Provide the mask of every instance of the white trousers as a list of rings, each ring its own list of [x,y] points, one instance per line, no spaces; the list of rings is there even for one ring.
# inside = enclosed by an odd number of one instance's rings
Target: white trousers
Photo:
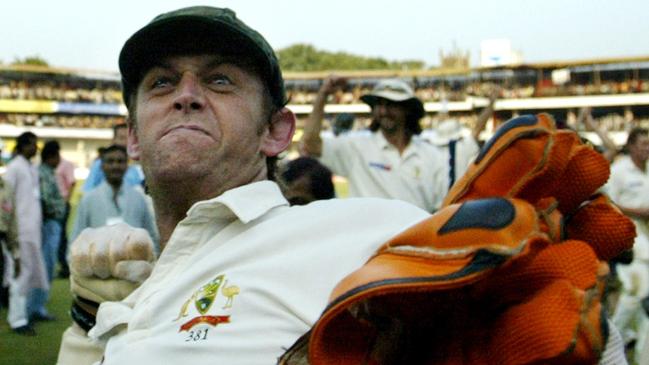
[[[646,353],[649,349],[645,346],[647,345],[649,326],[649,319],[641,306],[640,299],[634,296],[622,293],[617,304],[615,312],[612,321],[620,330],[625,343],[635,339],[635,357],[636,361],[648,355]],[[641,361],[637,363],[643,364]]]
[[[7,320],[11,328],[17,328],[28,324],[26,304],[27,299],[25,294],[25,291],[15,274],[15,270],[13,258],[4,245],[2,245],[2,253],[5,259],[5,269],[3,281],[9,285],[9,304]]]

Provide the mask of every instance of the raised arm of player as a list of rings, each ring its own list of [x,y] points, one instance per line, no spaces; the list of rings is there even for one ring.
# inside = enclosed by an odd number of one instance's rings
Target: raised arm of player
[[[610,138],[607,133],[599,128],[595,122],[592,116],[590,107],[585,107],[580,109],[577,122],[579,123],[583,123],[587,130],[593,131],[600,139],[605,149],[604,156],[608,161],[612,161],[618,153],[618,149],[614,142]]]
[[[331,75],[326,78],[317,94],[313,104],[313,108],[305,124],[302,137],[300,141],[300,154],[315,157],[319,157],[322,152],[322,141],[320,135],[322,127],[322,123],[324,116],[324,107],[330,94],[337,88],[346,85],[347,79]]]
[[[500,93],[500,88],[494,88],[491,93],[489,99],[489,104],[485,108],[479,115],[477,120],[472,130],[472,135],[475,141],[478,142],[480,134],[484,129],[488,120],[492,117],[495,109],[495,103]]]

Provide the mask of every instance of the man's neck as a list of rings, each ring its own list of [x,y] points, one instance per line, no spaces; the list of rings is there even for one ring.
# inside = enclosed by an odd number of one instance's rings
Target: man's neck
[[[121,188],[122,182],[113,182],[107,181],[108,184],[111,188],[113,192],[113,195],[116,196]]]
[[[149,179],[148,191],[153,200],[158,228],[160,236],[160,244],[163,249],[178,223],[185,218],[189,209],[197,202],[212,199],[231,189],[258,181],[265,180],[268,174],[265,165],[258,170],[256,170],[246,178],[229,179],[225,181],[203,178],[190,179],[186,177],[166,181],[154,178]]]
[[[405,151],[409,144],[411,139],[411,135],[404,130],[406,129],[398,129],[393,131],[380,130],[386,140],[398,150],[400,155]]]
[[[215,197],[223,192],[206,192],[199,188],[197,182],[191,183],[186,181],[168,184],[156,185],[153,184],[149,185],[149,193],[153,199],[156,216],[156,220],[160,236],[160,244],[163,249],[178,223],[185,218],[188,210],[197,202]]]
[[[31,163],[31,158],[30,158],[23,154],[21,153],[16,154],[19,156],[21,156],[29,163]]]

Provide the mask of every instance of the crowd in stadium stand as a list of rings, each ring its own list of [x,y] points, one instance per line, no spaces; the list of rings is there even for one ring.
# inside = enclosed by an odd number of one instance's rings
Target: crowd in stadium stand
[[[8,124],[18,126],[55,127],[78,128],[112,128],[114,125],[124,123],[124,117],[116,116],[71,115],[47,114],[6,114],[0,113],[0,124]]]
[[[562,85],[555,85],[548,77],[541,82],[512,78],[498,80],[478,79],[466,77],[449,77],[429,78],[422,77],[409,79],[415,86],[415,93],[423,102],[463,101],[470,97],[488,97],[491,90],[498,84],[500,92],[499,99],[507,99],[564,96],[604,95],[649,92],[649,82],[642,77],[624,81],[615,81],[605,78],[596,83],[575,79]],[[21,77],[0,75],[0,99],[61,102],[116,106],[122,102],[119,82],[115,80],[94,80],[64,76],[53,77],[39,76]],[[22,113],[0,113],[0,124],[21,126],[83,128],[109,128],[124,121],[124,116],[111,116],[109,112],[102,115],[89,115],[93,112],[68,114],[60,113],[50,114]],[[334,92],[327,103],[347,105],[361,103],[360,96],[369,92],[379,79],[357,77],[350,80],[348,88]],[[287,84],[290,104],[305,105],[312,104],[322,80],[310,80],[288,79]],[[621,116],[600,116],[596,117],[606,129],[611,131],[624,130],[628,118]],[[475,117],[474,113],[460,114],[455,113],[453,117],[459,119],[463,125],[471,126]],[[423,119],[424,125],[435,126],[437,122],[436,116],[432,115]]]
[[[0,99],[37,100],[45,100],[67,102],[105,103],[112,104],[121,102],[121,92],[118,85],[113,86],[105,85],[77,85],[67,82],[56,82],[44,80],[32,81],[28,81],[4,80],[0,79]]]
[[[4,80],[0,78],[0,99],[31,100],[48,100],[52,101],[109,104],[121,103],[121,93],[117,82],[92,85],[69,82],[59,82],[48,80],[21,81],[11,80]],[[502,83],[498,82],[502,91],[501,99],[518,98],[615,94],[649,92],[649,83],[641,80],[629,81],[603,81],[597,84],[592,83],[588,84],[570,83],[560,86],[554,85],[550,82],[538,85],[511,84],[507,82]],[[418,97],[424,101],[439,101],[443,100],[456,101],[464,100],[469,96],[488,97],[488,92],[497,83],[486,81],[458,82],[445,82],[437,81],[433,83],[415,82],[419,86],[414,89]],[[348,90],[338,92],[332,96],[332,103],[339,104],[353,104],[360,103],[360,96],[370,91],[373,84],[360,80],[357,84]],[[291,104],[312,104],[320,83],[314,83],[308,87],[293,85],[289,81],[287,85]]]
[[[510,85],[498,83],[501,87],[501,99],[543,97],[572,96],[638,93],[649,92],[649,82],[633,81],[614,82],[610,81],[597,84],[568,84],[560,86],[552,85]],[[453,101],[463,101],[469,96],[488,97],[490,91],[497,83],[489,82],[473,82],[468,84],[451,84],[443,86],[436,85],[416,87],[415,92],[421,100],[432,102],[444,100]],[[354,86],[351,90],[339,91],[332,96],[331,104],[353,104],[360,103],[360,96],[370,91],[372,86]],[[291,104],[311,104],[316,96],[316,90],[296,87],[292,88],[288,85]]]

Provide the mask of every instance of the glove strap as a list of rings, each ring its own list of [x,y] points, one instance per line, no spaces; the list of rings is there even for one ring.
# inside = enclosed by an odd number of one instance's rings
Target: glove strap
[[[88,332],[95,325],[96,319],[96,315],[99,304],[89,300],[78,297],[77,296],[72,304],[70,312],[72,318],[75,323],[85,331]]]

